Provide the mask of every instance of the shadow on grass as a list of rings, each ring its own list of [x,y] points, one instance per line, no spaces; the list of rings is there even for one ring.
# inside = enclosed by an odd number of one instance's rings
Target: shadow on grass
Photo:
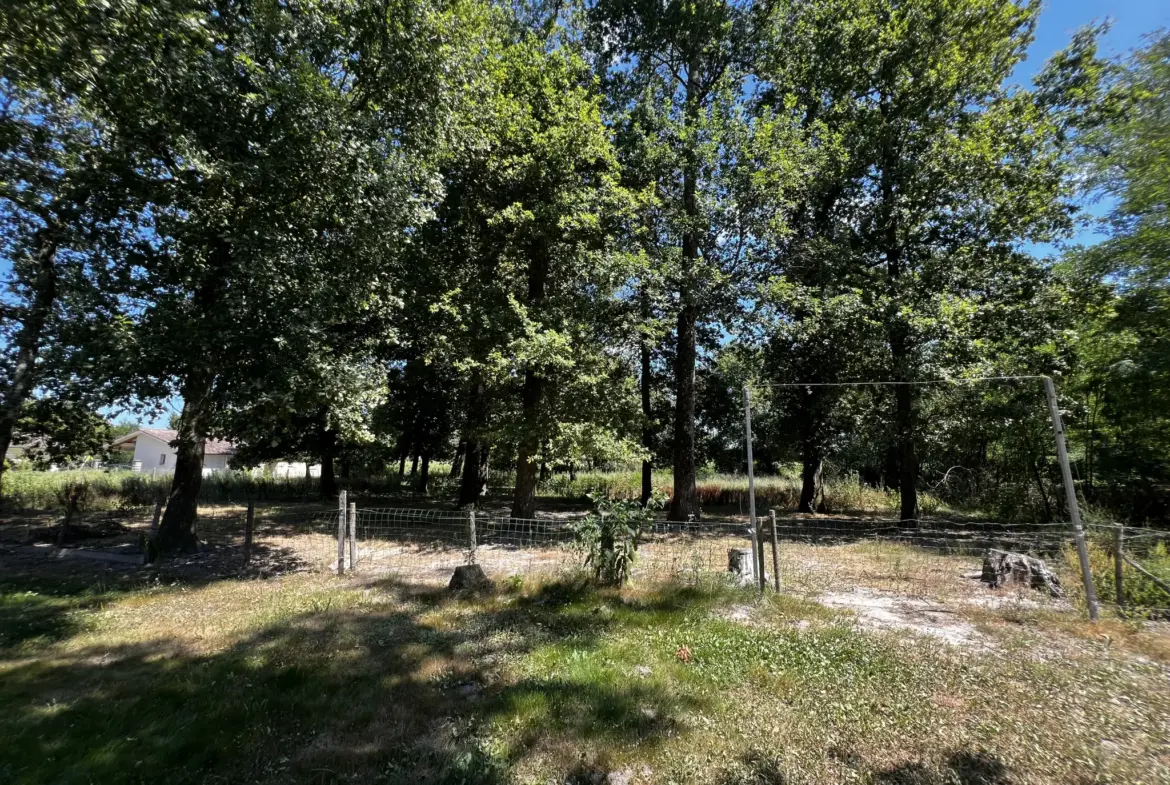
[[[833,752],[833,756],[846,762],[851,769],[865,771],[868,777],[865,781],[881,785],[1010,785],[1014,780],[1005,764],[995,756],[984,751],[964,749],[952,752],[935,764],[915,761],[873,771],[864,759],[849,753]],[[757,750],[752,750],[742,756],[722,779],[722,785],[786,785],[791,780],[780,757]]]
[[[258,782],[494,783],[505,781],[516,764],[533,754],[565,758],[587,743],[653,745],[677,732],[677,714],[696,705],[649,682],[564,675],[505,677],[504,665],[541,647],[564,645],[577,649],[594,647],[612,622],[589,608],[593,600],[582,585],[549,585],[533,594],[471,603],[449,599],[437,592],[385,586],[393,600],[371,586],[371,596],[384,599],[355,611],[321,610],[283,618],[220,652],[192,651],[184,641],[162,638],[146,643],[72,649],[42,648],[37,657],[0,658],[0,737],[0,783]],[[68,611],[59,619],[46,612],[39,635],[43,641],[58,640],[71,633]]]
[[[909,763],[886,769],[878,773],[874,782],[885,785],[1008,785],[1015,781],[1009,770],[999,758],[984,751],[959,750],[949,755],[940,766],[931,766],[918,762]]]
[[[18,656],[23,649],[48,644],[65,639],[78,632],[83,626],[83,613],[124,596],[133,589],[126,585],[120,585],[114,572],[108,575],[89,572],[82,575],[44,576],[18,571],[10,571],[0,579],[0,662],[9,657]]]

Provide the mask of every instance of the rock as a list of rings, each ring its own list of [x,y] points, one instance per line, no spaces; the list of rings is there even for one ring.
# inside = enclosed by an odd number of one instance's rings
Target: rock
[[[634,775],[631,769],[628,768],[617,771],[610,771],[606,776],[606,785],[631,785]]]
[[[728,552],[728,573],[732,575],[736,582],[741,585],[752,585],[755,581],[755,577],[753,553],[750,548],[730,548]]]
[[[471,565],[464,565],[456,567],[448,586],[448,590],[453,592],[472,593],[476,594],[489,593],[494,589],[494,585],[484,572],[480,565],[473,564]]]
[[[636,675],[643,678],[650,676],[652,672],[651,668],[647,666],[643,665],[637,665],[634,669]]]
[[[989,549],[984,559],[981,580],[994,588],[1012,585],[1017,585],[1048,592],[1052,597],[1064,597],[1064,592],[1056,575],[1049,570],[1041,559],[1023,554],[995,549]]]

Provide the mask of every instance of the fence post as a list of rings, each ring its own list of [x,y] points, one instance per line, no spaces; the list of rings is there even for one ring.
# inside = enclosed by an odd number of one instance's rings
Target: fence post
[[[773,569],[774,569],[774,587],[776,592],[780,593],[780,574],[778,560],[778,539],[776,517],[775,510],[771,508],[770,513],[771,538]]]
[[[759,590],[762,595],[766,585],[765,567],[766,563],[763,553],[763,543],[761,538],[756,514],[755,497],[752,434],[750,408],[750,392],[746,384],[744,388],[745,408],[745,428],[749,498],[749,512],[752,536],[753,556],[758,573]]]
[[[345,550],[346,528],[347,498],[347,492],[343,490],[339,495],[338,523],[337,542],[337,573],[339,576],[344,575],[345,567]]]
[[[1124,563],[1123,557],[1124,537],[1124,525],[1118,524],[1114,531],[1114,557],[1115,599],[1119,610],[1124,609],[1125,603],[1124,577],[1123,573]]]
[[[468,541],[469,545],[468,558],[468,564],[476,564],[476,559],[477,540],[476,533],[476,517],[474,509],[469,509],[468,514]]]
[[[357,516],[356,509],[356,503],[352,502],[348,504],[348,530],[349,552],[349,565],[351,570],[355,570],[357,563],[356,534],[356,520]]]
[[[1083,579],[1090,619],[1096,621],[1099,616],[1099,607],[1091,571],[1083,527],[1064,436],[1064,431],[1053,381],[1050,377],[1044,375],[1043,380],[1050,411],[1059,462],[1060,462],[1067,503]]]
[[[249,501],[246,517],[243,556],[243,564],[245,567],[249,565],[253,540],[254,520],[254,503]]]

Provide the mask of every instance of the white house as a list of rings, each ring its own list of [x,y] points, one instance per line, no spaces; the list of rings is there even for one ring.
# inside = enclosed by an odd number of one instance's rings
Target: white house
[[[126,457],[125,461],[132,464],[134,471],[156,474],[169,473],[173,472],[177,455],[171,443],[177,439],[177,431],[166,429],[140,429],[115,440],[110,446],[115,450],[120,450]],[[208,440],[205,444],[203,462],[203,471],[204,475],[227,470],[232,456],[235,454],[235,447],[228,441]]]

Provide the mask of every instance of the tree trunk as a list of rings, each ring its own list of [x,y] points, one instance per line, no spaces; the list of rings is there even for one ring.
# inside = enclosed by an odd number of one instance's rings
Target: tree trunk
[[[407,458],[407,454],[408,450],[404,448],[399,457],[398,480],[400,485],[403,481],[405,476],[405,466]]]
[[[524,433],[520,441],[516,469],[516,480],[511,517],[522,519],[531,519],[535,517],[536,494],[538,477],[538,466],[536,458],[539,447],[539,435],[536,431],[543,383],[539,376],[531,368],[526,371],[522,402],[523,406]]]
[[[176,459],[171,489],[158,531],[159,551],[191,553],[197,549],[197,539],[195,531],[199,493],[202,482],[203,459],[214,374],[208,369],[190,372],[181,390],[184,404],[180,417],[176,440],[172,443],[176,450]]]
[[[479,372],[475,372],[471,383],[464,431],[465,453],[458,502],[461,507],[477,504],[483,492],[488,460],[488,444],[483,438],[483,431],[486,425],[487,416],[486,407],[486,389]]]
[[[175,441],[176,461],[171,489],[158,533],[159,551],[194,552],[198,545],[195,531],[205,443],[212,412],[211,397],[215,379],[213,368],[214,359],[203,353],[194,356],[188,368],[180,391],[184,404]],[[201,323],[217,310],[227,279],[234,252],[229,242],[222,238],[214,238],[211,250],[212,267],[206,273],[192,300],[194,315]],[[199,346],[197,337],[192,336],[193,343]]]
[[[539,482],[545,482],[551,477],[551,472],[548,464],[546,460],[542,459],[539,465]]]
[[[804,513],[813,513],[817,511],[817,499],[822,489],[822,481],[824,456],[822,446],[824,426],[824,411],[823,388],[809,387],[799,393],[799,413],[801,420],[802,485],[798,511]]]
[[[321,498],[325,500],[331,500],[336,498],[340,494],[335,472],[335,462],[332,450],[326,449],[321,456],[321,468],[319,490]]]
[[[463,466],[466,447],[466,442],[465,438],[460,438],[458,444],[456,453],[453,459],[449,475],[449,479],[456,479],[460,478]]]
[[[642,439],[642,446],[646,453],[641,469],[641,490],[640,501],[642,506],[646,507],[652,495],[652,476],[653,466],[651,457],[654,444],[654,434],[652,422],[651,397],[652,376],[650,339],[643,332],[640,342],[640,383],[641,409],[643,418]],[[641,293],[641,316],[644,327],[649,321],[650,317],[649,296],[644,286]]]
[[[413,453],[412,457],[410,473],[410,477],[412,478],[416,477],[418,473],[419,459],[419,454],[417,451]]]
[[[525,371],[525,378],[522,394],[522,421],[516,467],[516,481],[512,509],[512,518],[531,519],[535,517],[535,511],[538,467],[536,460],[541,441],[540,428],[540,418],[544,387],[544,380],[539,371],[529,363]],[[547,283],[550,271],[550,261],[547,247],[542,240],[536,240],[529,252],[527,301],[530,317],[541,318]]]
[[[697,520],[700,515],[696,485],[695,431],[696,367],[697,358],[696,339],[698,315],[696,283],[693,279],[699,256],[698,236],[695,224],[699,217],[696,194],[699,171],[697,153],[692,140],[685,152],[683,171],[682,207],[687,224],[682,236],[682,264],[680,292],[681,305],[677,322],[677,346],[675,362],[675,379],[674,462],[673,493],[668,518],[673,521]],[[688,61],[685,106],[685,124],[690,131],[697,129],[699,118],[700,87],[696,55]]]
[[[12,442],[15,424],[19,420],[24,405],[35,386],[36,361],[44,339],[46,326],[57,297],[57,269],[55,265],[59,244],[55,231],[45,228],[35,234],[37,273],[33,286],[34,294],[27,314],[12,339],[12,344],[15,348],[15,361],[10,382],[3,396],[2,410],[0,410],[0,484],[2,484],[7,452]]]
[[[895,420],[898,463],[898,483],[901,500],[901,520],[905,522],[917,521],[918,513],[916,486],[918,468],[915,450],[914,391],[911,381],[911,339],[906,318],[901,311],[901,296],[899,282],[902,272],[902,240],[899,224],[898,185],[900,181],[900,157],[889,102],[883,97],[880,102],[883,130],[880,187],[881,194],[879,228],[881,245],[885,256],[888,291],[890,300],[886,321],[894,378],[896,411]]]
[[[1033,456],[1029,455],[1029,462],[1036,485],[1041,497],[1045,513],[1045,517],[1044,522],[1050,522],[1054,519],[1048,496],[1045,490],[1037,464]]]
[[[915,448],[915,435],[913,409],[914,405],[912,385],[900,384],[896,388],[899,472],[899,488],[901,499],[901,520],[905,522],[916,522],[918,517],[918,509],[916,488],[917,474],[917,458]]]
[[[430,453],[425,451],[422,455],[421,462],[421,469],[417,486],[417,491],[424,494],[428,493],[429,486]]]
[[[802,487],[798,511],[804,513],[813,513],[817,511],[817,498],[822,489],[823,465],[823,458],[817,445],[806,442],[802,452]]]
[[[696,388],[695,379],[696,357],[696,313],[687,305],[680,313],[678,319],[678,341],[675,372],[676,394],[674,432],[674,476],[673,493],[668,518],[673,521],[697,520],[700,514],[696,484],[695,433],[695,410]]]

